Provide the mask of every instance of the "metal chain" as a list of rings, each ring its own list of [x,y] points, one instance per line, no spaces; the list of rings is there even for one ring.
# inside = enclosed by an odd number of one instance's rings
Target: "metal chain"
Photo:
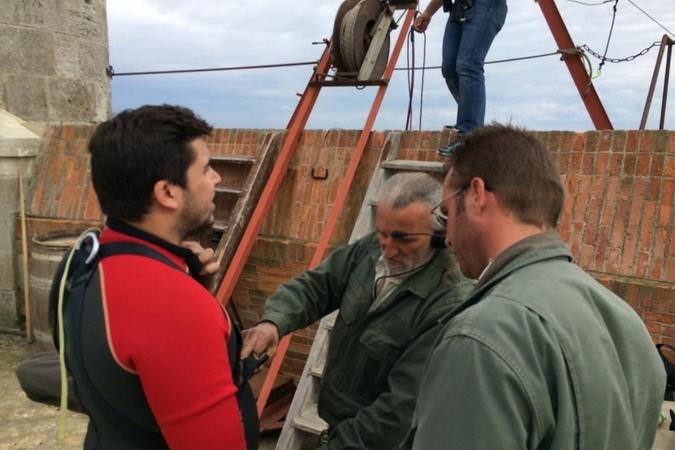
[[[651,49],[655,47],[659,47],[661,43],[658,41],[654,41],[650,46],[645,48],[636,54],[627,57],[621,58],[609,58],[607,57],[603,58],[603,56],[596,52],[591,49],[588,45],[584,44],[579,47],[585,50],[594,57],[598,59],[613,63],[618,63],[631,61],[635,59],[648,53]]]

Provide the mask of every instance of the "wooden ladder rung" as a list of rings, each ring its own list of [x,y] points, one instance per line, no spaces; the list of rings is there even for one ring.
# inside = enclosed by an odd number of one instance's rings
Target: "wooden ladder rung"
[[[321,365],[312,366],[309,371],[310,375],[311,375],[317,378],[321,378],[323,377],[324,367],[324,363],[319,364]]]
[[[210,158],[212,162],[219,163],[244,164],[254,165],[258,158],[252,156],[238,155],[214,155]]]
[[[426,161],[404,160],[391,160],[382,162],[380,166],[384,169],[394,171],[419,171],[428,172],[443,173],[444,163],[435,161]]]
[[[228,231],[228,227],[227,224],[224,223],[219,221],[217,221],[213,223],[212,228],[214,229],[222,232],[225,233]]]
[[[241,195],[244,191],[241,189],[223,186],[216,186],[215,188],[215,192],[217,193],[226,194],[237,195]]]
[[[293,422],[295,427],[302,430],[319,436],[323,431],[328,429],[328,424],[318,416],[317,404],[313,404],[299,415],[295,417]]]

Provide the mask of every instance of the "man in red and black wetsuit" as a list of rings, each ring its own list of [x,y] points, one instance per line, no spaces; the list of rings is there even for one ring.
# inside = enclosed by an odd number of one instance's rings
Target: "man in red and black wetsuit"
[[[73,375],[79,399],[91,418],[84,449],[244,449],[257,447],[257,424],[242,423],[242,404],[251,404],[250,388],[237,377],[231,349],[237,335],[229,318],[219,303],[193,278],[205,269],[192,251],[180,246],[186,236],[213,223],[215,187],[221,177],[209,166],[210,154],[204,138],[213,128],[188,109],[165,105],[144,107],[125,111],[98,126],[90,142],[92,181],[102,210],[109,219],[100,237],[101,246],[122,242],[139,244],[155,255],[151,257],[135,254],[104,254],[88,285],[84,301],[81,330],[81,356],[72,354],[66,337],[67,363]]]

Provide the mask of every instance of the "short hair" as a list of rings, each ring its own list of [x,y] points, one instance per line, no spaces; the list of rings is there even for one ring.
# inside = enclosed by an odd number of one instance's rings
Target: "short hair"
[[[442,195],[442,188],[441,183],[426,173],[418,172],[403,172],[394,175],[389,178],[383,183],[379,200],[377,205],[384,205],[393,209],[399,209],[404,208],[413,203],[420,202],[426,204],[431,209],[440,203]],[[440,231],[442,226],[439,227],[437,222],[430,214],[431,228]]]
[[[212,130],[211,126],[189,109],[180,106],[164,105],[146,105],[135,109],[129,109],[121,112],[111,119],[98,125],[89,142],[89,151],[91,155],[91,172],[92,180],[102,212],[108,216],[124,220],[138,220],[148,212],[155,183],[163,179],[185,188],[187,183],[186,172],[196,157],[189,144],[195,139],[209,134]]]
[[[523,223],[552,228],[557,227],[564,201],[564,191],[556,165],[541,142],[525,129],[509,125],[493,124],[474,130],[463,138],[460,145],[451,156],[446,169],[452,168],[451,179],[446,181],[456,188],[466,188],[474,177],[480,177],[484,182],[488,190],[495,193],[503,207],[512,213]]]

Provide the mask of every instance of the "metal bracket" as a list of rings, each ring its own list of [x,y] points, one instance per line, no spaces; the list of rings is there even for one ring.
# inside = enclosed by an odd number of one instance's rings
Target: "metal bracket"
[[[386,6],[380,15],[371,41],[364,59],[357,76],[357,80],[362,81],[367,81],[371,79],[374,68],[389,32],[393,18],[394,6]]]
[[[311,176],[313,179],[320,180],[324,180],[328,178],[328,169],[325,167],[314,166],[316,167],[312,167],[311,172]]]

